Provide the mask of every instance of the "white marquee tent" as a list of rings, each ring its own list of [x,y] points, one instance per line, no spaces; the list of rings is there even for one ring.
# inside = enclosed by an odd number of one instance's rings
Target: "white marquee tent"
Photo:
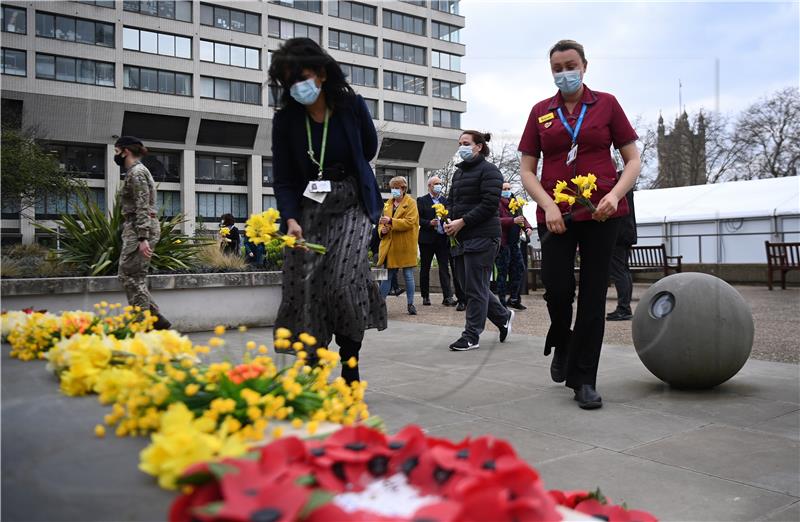
[[[666,244],[671,255],[684,255],[683,263],[766,263],[764,240],[800,242],[800,176],[732,182],[683,187],[638,191],[634,193],[639,245]],[[532,203],[525,207],[525,214],[529,219],[534,218],[536,205]]]

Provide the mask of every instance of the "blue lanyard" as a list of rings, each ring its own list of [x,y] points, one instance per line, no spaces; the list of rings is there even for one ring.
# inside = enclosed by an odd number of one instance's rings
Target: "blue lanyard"
[[[563,125],[572,139],[573,144],[576,143],[579,132],[580,131],[585,114],[586,112],[587,106],[584,102],[574,130],[568,123],[566,119],[563,114],[562,109],[558,106],[557,111],[558,115]]]

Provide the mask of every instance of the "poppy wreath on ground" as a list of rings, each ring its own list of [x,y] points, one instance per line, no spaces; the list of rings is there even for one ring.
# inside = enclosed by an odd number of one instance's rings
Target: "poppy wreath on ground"
[[[593,492],[583,491],[570,491],[550,490],[549,494],[557,504],[595,518],[612,522],[657,522],[657,518],[645,511],[637,510],[628,510],[626,505],[615,505],[597,489]]]
[[[178,481],[184,492],[171,506],[168,520],[177,522],[202,521],[253,521],[272,522],[298,520],[316,522],[349,520],[378,521],[540,521],[561,520],[554,498],[544,489],[538,473],[519,457],[507,442],[487,436],[457,442],[426,436],[418,426],[410,425],[394,436],[387,436],[375,429],[359,425],[345,427],[323,440],[302,440],[292,437],[282,438],[241,458],[231,458],[215,463],[203,463],[188,468]]]

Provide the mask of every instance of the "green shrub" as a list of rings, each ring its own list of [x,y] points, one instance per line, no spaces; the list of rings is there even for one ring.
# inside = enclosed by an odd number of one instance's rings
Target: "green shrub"
[[[274,239],[266,244],[266,251],[264,264],[266,269],[271,270],[279,270],[282,268],[283,258],[283,250],[282,241],[279,239]]]

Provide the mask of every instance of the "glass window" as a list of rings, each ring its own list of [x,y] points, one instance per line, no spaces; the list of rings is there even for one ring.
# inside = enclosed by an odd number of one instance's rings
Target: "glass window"
[[[95,23],[95,44],[114,48],[115,45],[115,27],[113,24],[99,23]]]
[[[229,101],[230,99],[230,81],[226,79],[215,78],[215,93],[214,95],[215,99]]]
[[[144,0],[140,2],[139,9],[141,13],[153,16],[158,16],[158,2],[155,0]]]
[[[245,98],[243,102],[251,104],[261,104],[261,87],[258,83],[243,82],[245,86]]]
[[[262,185],[267,186],[271,185],[274,181],[273,172],[273,168],[271,160],[263,159],[262,162]],[[264,208],[269,208],[268,206]]]
[[[76,42],[89,43],[93,44],[95,35],[94,26],[94,22],[86,20],[78,19],[76,23]]]
[[[158,1],[158,16],[164,18],[175,19],[175,1],[165,1],[161,0],[163,1]]]
[[[241,47],[235,46],[231,46],[230,51],[230,65],[245,67],[245,49]]]
[[[58,80],[74,82],[76,79],[76,66],[75,59],[71,58],[58,56],[56,59],[56,79]]]
[[[143,52],[155,54],[158,54],[158,34],[153,32],[145,31],[139,31],[140,39],[140,51]]]
[[[241,32],[245,32],[246,22],[246,17],[245,13],[241,11],[231,10],[230,15],[230,26],[231,30]]]
[[[139,68],[126,65],[125,64],[123,74],[123,87],[126,88],[138,90],[140,89],[139,72]]]
[[[136,0],[130,1],[127,0],[122,2],[123,4],[123,9],[126,11],[138,12],[140,7],[140,0]]]
[[[207,4],[200,4],[200,21],[201,25],[214,26],[214,7]]]
[[[365,98],[365,101],[369,111],[373,119],[378,119],[378,100],[373,99]]]
[[[214,180],[214,156],[197,155],[197,167],[196,176],[198,180]],[[205,216],[209,214],[201,213]]]
[[[201,87],[201,91],[200,96],[207,98],[214,98],[214,79],[210,77],[201,77],[201,81],[200,85]]]
[[[230,62],[230,46],[226,44],[218,43],[214,43],[214,59],[215,63],[228,65]]]
[[[23,34],[27,34],[27,10],[10,6],[2,6],[2,31]]]
[[[21,50],[6,49],[2,49],[2,73],[17,76],[26,76],[26,52]]]
[[[260,51],[257,49],[246,48],[246,67],[253,69],[260,69]]]
[[[72,41],[75,41],[75,30],[76,20],[73,18],[58,16],[56,18],[55,35],[57,39]]]
[[[180,21],[191,22],[192,20],[192,4],[191,0],[179,0],[175,2],[175,18]]]
[[[190,96],[192,95],[192,75],[188,74],[179,73],[175,73],[175,92],[177,95]]]
[[[245,32],[252,34],[261,34],[260,21],[260,15],[248,13],[246,13],[246,21]]]
[[[54,38],[55,36],[55,17],[51,14],[36,12],[36,35],[41,37]]]
[[[50,55],[37,54],[36,59],[36,78],[55,79],[55,57]]]
[[[94,84],[96,83],[95,62],[90,60],[77,60],[77,80],[79,83]]]
[[[399,61],[421,65],[425,65],[425,50],[424,48],[403,44],[396,42],[384,40],[384,58]]]
[[[426,125],[426,107],[389,102],[384,102],[384,118],[388,121],[393,121],[416,124]]]
[[[175,56],[175,37],[171,35],[159,33],[158,36],[158,54],[169,56]]]
[[[140,72],[141,91],[158,92],[158,74],[157,70],[153,69],[148,69],[142,68]]]
[[[230,29],[230,11],[227,9],[219,7],[214,7],[214,25],[219,28],[226,29]]]
[[[159,92],[165,94],[175,94],[175,77],[173,72],[165,71],[158,71]]]
[[[127,27],[123,27],[123,48],[133,50],[139,50],[139,31],[136,29]]]
[[[213,42],[202,40],[200,42],[200,59],[203,61],[214,62],[214,46]]]
[[[191,47],[191,38],[175,36],[175,56],[182,58],[191,59],[192,55]]]
[[[280,38],[280,20],[275,18],[270,17],[268,20],[268,35],[276,38]]]

